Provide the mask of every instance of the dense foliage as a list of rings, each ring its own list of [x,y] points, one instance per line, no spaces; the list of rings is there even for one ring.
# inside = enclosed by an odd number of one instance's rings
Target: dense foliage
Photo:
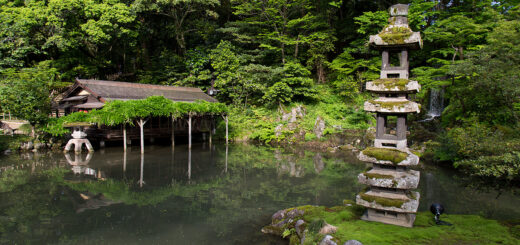
[[[56,119],[52,119],[45,127],[45,131],[53,135],[61,135],[68,132],[64,127],[79,122],[94,123],[112,126],[125,124],[134,125],[135,120],[151,117],[171,117],[176,118],[188,115],[206,115],[210,114],[217,115],[224,115],[228,110],[227,106],[221,103],[214,103],[203,101],[197,101],[192,103],[184,102],[174,102],[161,96],[151,96],[146,99],[122,101],[117,100],[107,102],[105,106],[101,109],[92,111],[88,113],[82,112],[76,112]]]
[[[56,86],[55,81],[70,81],[75,77],[104,79],[157,84],[200,87],[204,90],[216,89],[219,101],[231,105],[238,114],[230,119],[234,135],[253,134],[253,138],[268,141],[274,138],[277,119],[286,106],[305,105],[310,115],[300,125],[306,138],[312,138],[312,126],[318,116],[325,119],[328,132],[340,129],[365,128],[371,121],[361,110],[361,101],[365,100],[364,82],[378,78],[381,61],[379,53],[366,47],[368,36],[378,33],[388,22],[387,8],[394,3],[410,3],[409,22],[411,29],[422,33],[425,48],[410,53],[411,78],[420,82],[423,89],[416,98],[426,105],[429,89],[445,89],[447,106],[442,116],[443,135],[437,140],[441,147],[434,150],[438,159],[478,166],[483,165],[473,161],[482,155],[456,155],[444,150],[465,132],[481,125],[493,132],[501,128],[517,129],[520,109],[519,93],[520,9],[518,0],[497,1],[487,0],[453,0],[447,1],[417,0],[402,1],[330,0],[262,0],[256,1],[234,0],[180,0],[57,0],[7,1],[0,1],[0,96],[2,111],[10,111],[36,125],[44,125],[50,104],[47,96]],[[131,123],[142,112],[129,110],[119,116],[114,112],[125,107],[114,102],[106,111],[115,110],[111,115],[98,115],[97,120],[107,124]],[[514,156],[516,152],[506,144],[516,135],[504,135],[503,140],[496,140],[508,152],[488,154],[491,162],[497,163],[499,155]],[[499,164],[510,166],[517,158],[509,157]],[[331,92],[340,99],[322,96]],[[497,172],[482,175],[503,176]],[[162,114],[163,106],[154,113]],[[514,174],[509,178],[518,179],[519,175]],[[473,169],[471,173],[484,173]]]

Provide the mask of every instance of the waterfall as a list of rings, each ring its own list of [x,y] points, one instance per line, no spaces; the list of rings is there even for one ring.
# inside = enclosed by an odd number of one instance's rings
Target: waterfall
[[[439,117],[441,114],[444,108],[444,89],[432,89],[430,90],[430,94],[429,109],[427,115],[430,117]]]
[[[428,111],[426,115],[426,119],[419,121],[421,122],[425,122],[432,121],[435,117],[440,117],[444,108],[444,89],[442,88],[431,88],[430,91],[429,106]]]

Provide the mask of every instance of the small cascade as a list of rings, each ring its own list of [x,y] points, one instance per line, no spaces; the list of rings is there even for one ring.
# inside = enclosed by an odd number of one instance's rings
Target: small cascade
[[[433,88],[429,90],[431,91],[430,92],[429,109],[427,115],[429,117],[435,118],[436,117],[440,117],[444,108],[444,89],[440,88]]]
[[[438,117],[440,117],[444,109],[444,89],[442,88],[431,88],[430,91],[429,102],[429,106],[427,114],[425,119],[418,121],[419,122],[428,122]]]

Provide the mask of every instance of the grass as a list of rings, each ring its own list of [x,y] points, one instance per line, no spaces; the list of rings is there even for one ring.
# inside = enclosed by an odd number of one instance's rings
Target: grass
[[[404,152],[395,149],[381,148],[371,147],[369,147],[362,151],[364,155],[375,158],[379,160],[383,160],[390,161],[395,164],[397,164],[402,161],[406,159],[408,156],[408,154]]]
[[[348,240],[354,239],[359,241],[366,245],[375,244],[519,244],[520,240],[513,235],[512,231],[515,226],[511,229],[505,225],[495,220],[486,219],[476,215],[457,215],[445,214],[441,216],[442,220],[453,224],[453,226],[439,226],[435,225],[433,215],[428,212],[419,212],[413,228],[408,228],[373,222],[362,221],[358,218],[364,210],[358,206],[355,205],[351,206],[341,206],[328,208],[321,206],[304,206],[306,212],[302,218],[309,224],[316,220],[322,219],[338,228],[337,232],[332,235],[340,240],[342,244]]]

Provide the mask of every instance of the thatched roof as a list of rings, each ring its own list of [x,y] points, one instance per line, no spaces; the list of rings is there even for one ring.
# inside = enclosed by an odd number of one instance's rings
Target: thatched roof
[[[210,102],[218,102],[215,98],[211,97],[198,88],[182,87],[178,87],[158,85],[132,83],[115,81],[76,79],[76,83],[69,91],[69,96],[79,87],[80,87],[99,99],[101,102],[105,102],[109,100],[125,100],[144,99],[150,96],[162,96],[173,101],[192,102],[198,100],[204,100]]]

